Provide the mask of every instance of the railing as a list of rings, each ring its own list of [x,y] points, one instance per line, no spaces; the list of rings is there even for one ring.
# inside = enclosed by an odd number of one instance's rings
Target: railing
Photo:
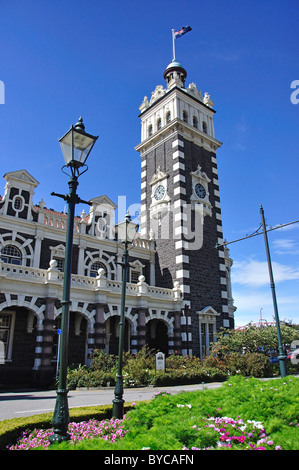
[[[42,269],[6,263],[0,260],[0,279],[8,279],[29,282],[39,283],[44,285],[51,283],[62,285],[64,276],[56,267],[55,261],[51,260],[49,269]],[[144,276],[139,276],[139,283],[126,283],[126,291],[127,295],[136,296],[146,296],[157,299],[170,301],[175,300],[180,300],[181,296],[181,291],[178,283],[176,281],[173,289],[151,286],[146,283]],[[95,291],[96,290],[117,293],[121,294],[122,288],[122,281],[110,280],[104,277],[100,269],[100,273],[96,278],[71,274],[71,283],[73,287]]]
[[[15,265],[7,263],[0,262],[0,276],[5,278],[10,277],[21,279],[43,281],[43,282],[47,280],[47,270],[44,270],[36,268],[28,267],[20,265]]]

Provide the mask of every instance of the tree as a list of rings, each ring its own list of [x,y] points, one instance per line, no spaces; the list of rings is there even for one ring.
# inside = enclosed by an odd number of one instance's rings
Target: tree
[[[231,352],[237,352],[241,353],[250,352],[259,352],[267,355],[272,350],[277,350],[278,348],[277,330],[275,326],[263,326],[261,327],[250,324],[243,329],[233,330],[221,329],[217,334],[217,342],[213,344],[212,352],[221,355],[227,354]],[[285,347],[289,347],[294,340],[299,340],[299,331],[292,327],[282,324],[280,325],[282,342]]]

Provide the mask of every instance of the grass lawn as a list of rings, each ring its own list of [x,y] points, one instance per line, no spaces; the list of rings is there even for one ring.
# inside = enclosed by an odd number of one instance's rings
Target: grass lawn
[[[78,427],[71,431],[72,441],[65,443],[52,445],[47,449],[60,450],[138,450],[144,449],[157,450],[194,450],[198,449],[235,450],[251,449],[256,450],[299,450],[299,378],[292,377],[263,381],[252,378],[248,379],[234,376],[217,389],[191,392],[184,392],[174,395],[167,393],[158,395],[150,402],[138,402],[134,409],[127,413],[124,420],[120,422],[112,420],[97,422],[82,423],[82,433]],[[29,436],[29,440],[35,438]]]

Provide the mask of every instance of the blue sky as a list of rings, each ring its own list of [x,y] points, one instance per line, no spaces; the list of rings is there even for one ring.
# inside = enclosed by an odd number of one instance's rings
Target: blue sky
[[[25,168],[40,182],[35,195],[36,204],[43,197],[48,207],[63,211],[63,201],[50,195],[51,191],[67,193],[67,179],[60,171],[63,161],[58,140],[82,114],[88,132],[100,136],[88,160],[89,171],[80,178],[78,191],[81,198],[86,200],[106,193],[117,205],[119,195],[126,195],[128,207],[140,202],[140,159],[134,148],[140,141],[139,107],[145,95],[149,96],[158,84],[164,85],[163,72],[172,58],[171,29],[190,24],[192,31],[176,41],[176,56],[188,72],[187,83],[194,82],[202,92],[208,91],[215,104],[215,135],[224,145],[217,151],[224,236],[229,242],[256,231],[260,224],[260,203],[264,207],[267,224],[273,226],[298,220],[298,175],[299,165],[298,150],[299,104],[291,103],[291,82],[299,80],[298,59],[298,0],[250,0],[246,2],[224,0],[194,1],[160,0],[145,1],[65,0],[0,0],[0,80],[5,84],[5,103],[0,105],[0,153],[2,173]],[[229,245],[233,263],[233,294],[236,306],[236,325],[259,321],[260,313],[269,322],[273,320],[273,310],[263,237],[257,237]],[[299,223],[270,233],[269,238],[280,318],[299,323]]]

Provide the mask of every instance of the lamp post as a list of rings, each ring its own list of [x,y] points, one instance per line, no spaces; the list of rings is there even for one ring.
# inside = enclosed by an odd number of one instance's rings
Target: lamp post
[[[65,200],[68,204],[68,216],[66,242],[64,274],[62,308],[62,312],[61,333],[59,351],[59,382],[55,407],[52,422],[54,433],[49,439],[51,443],[69,440],[70,436],[67,432],[69,421],[69,415],[67,395],[68,391],[66,387],[67,379],[68,350],[69,334],[70,294],[72,260],[73,240],[75,205],[79,203],[85,203],[90,205],[92,203],[80,199],[76,193],[78,182],[78,177],[88,169],[85,163],[98,137],[86,133],[82,118],[80,118],[76,125],[71,127],[69,131],[59,140],[65,161],[62,171],[70,177],[69,184],[69,194],[65,195],[52,192],[51,194],[59,197]],[[71,173],[70,176],[63,168],[69,169]]]
[[[115,393],[115,397],[113,401],[113,417],[119,419],[123,419],[123,378],[122,374],[123,358],[123,350],[125,318],[125,305],[126,289],[127,273],[129,265],[128,258],[128,245],[133,242],[135,236],[138,229],[138,225],[132,222],[129,214],[127,213],[123,222],[117,224],[117,230],[118,240],[121,240],[124,244],[124,249],[121,266],[122,266],[122,284],[121,307],[119,335],[118,360],[118,368],[116,378]]]
[[[280,323],[276,296],[274,279],[272,270],[272,266],[269,247],[267,234],[263,208],[261,204],[260,209],[261,218],[264,236],[265,245],[267,257],[269,275],[270,279],[270,285],[272,293],[273,304],[277,331],[278,343],[278,349],[279,353],[278,357],[280,368],[281,377],[285,377],[287,375],[286,368],[286,356],[283,351],[280,328]]]

